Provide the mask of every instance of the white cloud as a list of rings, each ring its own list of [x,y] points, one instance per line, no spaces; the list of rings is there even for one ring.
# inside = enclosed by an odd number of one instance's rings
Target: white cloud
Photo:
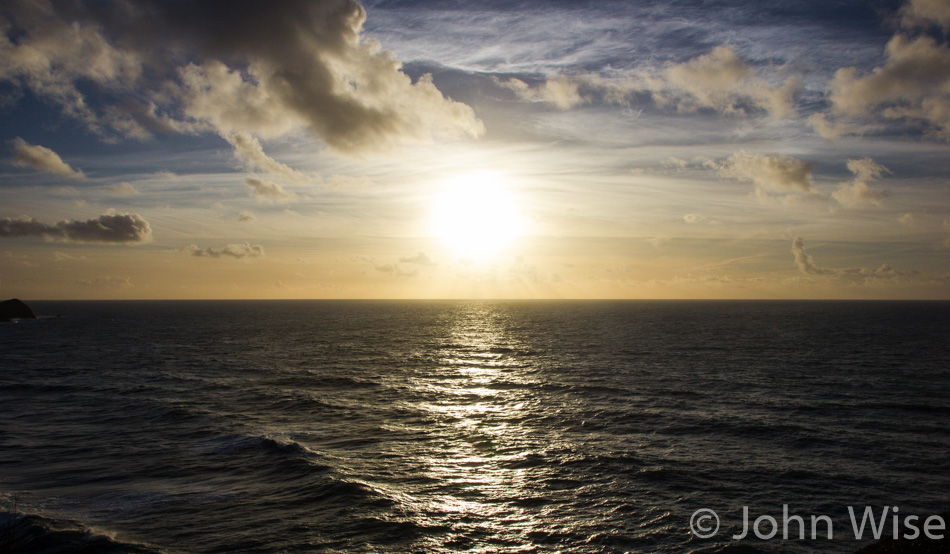
[[[839,69],[830,84],[831,90],[830,98],[835,112],[842,116],[853,118],[867,118],[879,113],[886,119],[918,121],[927,124],[934,135],[950,140],[950,49],[944,44],[938,44],[930,35],[912,38],[898,32],[886,45],[886,63],[865,75],[860,75],[854,67]]]
[[[934,23],[939,25],[946,29],[950,29],[950,4],[944,0],[910,0],[901,8],[902,18],[902,22],[906,27],[923,26]]]
[[[58,5],[44,0],[31,1],[17,4],[17,28],[0,14],[0,61],[0,80],[31,91],[40,98],[59,106],[67,116],[77,119],[96,131],[102,130],[102,119],[87,103],[84,95],[77,86],[78,81],[116,91],[123,91],[136,82],[141,72],[141,61],[134,50],[124,51],[113,46],[95,26],[83,25],[59,16],[56,12]]]
[[[890,172],[885,167],[878,164],[869,158],[848,160],[847,168],[856,176],[852,181],[840,184],[837,190],[832,193],[832,197],[843,206],[850,208],[855,208],[867,205],[880,205],[887,194],[873,190],[867,185],[871,181],[879,178],[886,172]]]
[[[822,137],[827,139],[834,140],[846,135],[859,134],[863,132],[862,128],[856,125],[845,122],[835,122],[829,121],[828,117],[822,113],[816,113],[809,117],[807,121],[812,128]]]
[[[705,223],[710,221],[707,217],[699,214],[691,213],[683,216],[684,221],[688,224],[698,224]]]
[[[739,57],[732,46],[718,46],[709,53],[679,64],[671,63],[661,70],[651,72],[643,71],[611,79],[594,78],[589,81],[590,86],[603,90],[606,100],[626,105],[630,94],[648,91],[659,106],[671,108],[681,112],[691,112],[701,108],[710,108],[726,114],[746,115],[753,111],[763,111],[776,118],[788,117],[794,114],[794,99],[803,87],[801,79],[796,76],[789,77],[781,84],[770,83]]]
[[[806,252],[804,246],[804,241],[800,236],[793,240],[792,249],[796,265],[802,273],[813,275],[832,275],[836,274],[833,270],[821,268],[814,261],[811,255]]]
[[[86,178],[83,172],[75,169],[63,161],[57,153],[50,149],[42,146],[30,144],[18,137],[12,141],[14,152],[12,160],[15,165],[22,167],[27,167],[37,170],[62,175],[74,179],[81,180]]]
[[[251,222],[257,219],[255,215],[251,212],[246,210],[239,213],[237,218],[239,222]]]
[[[135,196],[141,194],[130,182],[122,182],[120,184],[108,185],[104,188],[115,196]]]
[[[548,77],[542,84],[532,87],[520,79],[512,78],[505,80],[495,78],[495,84],[512,91],[521,99],[534,102],[543,102],[553,105],[562,110],[566,110],[588,101],[579,91],[580,83],[566,76]]]
[[[260,200],[271,200],[269,201],[285,200],[293,197],[293,194],[287,191],[280,185],[276,183],[251,177],[246,177],[245,182],[253,195]]]
[[[243,162],[247,167],[263,171],[298,182],[309,182],[310,178],[298,171],[273,159],[265,153],[259,141],[247,133],[239,132],[225,136],[234,148],[235,156]]]
[[[718,170],[721,176],[753,183],[758,197],[764,199],[774,195],[819,195],[813,186],[813,165],[790,156],[779,154],[757,154],[742,150],[719,162],[708,162],[709,166]]]

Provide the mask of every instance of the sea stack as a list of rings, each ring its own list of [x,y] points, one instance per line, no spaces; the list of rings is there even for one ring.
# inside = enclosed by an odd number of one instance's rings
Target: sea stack
[[[36,319],[35,315],[27,305],[18,299],[13,299],[0,302],[0,321],[10,321],[14,319]]]

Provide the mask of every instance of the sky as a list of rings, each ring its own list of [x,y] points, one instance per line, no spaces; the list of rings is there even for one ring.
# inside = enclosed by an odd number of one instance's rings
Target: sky
[[[720,0],[667,2],[291,0],[281,2],[120,0],[82,1],[11,0],[0,8],[0,297],[30,299],[353,298],[950,298],[950,0]]]

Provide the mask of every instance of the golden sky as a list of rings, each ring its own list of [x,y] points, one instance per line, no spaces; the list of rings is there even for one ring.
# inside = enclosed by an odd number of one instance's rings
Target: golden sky
[[[486,3],[292,1],[236,10],[216,1],[180,4],[135,0],[100,11],[83,4],[17,0],[0,9],[0,131],[5,150],[0,168],[0,297],[32,299],[255,298],[950,298],[950,4],[937,0],[883,3],[843,2],[832,10],[825,2],[765,3],[548,2]]]

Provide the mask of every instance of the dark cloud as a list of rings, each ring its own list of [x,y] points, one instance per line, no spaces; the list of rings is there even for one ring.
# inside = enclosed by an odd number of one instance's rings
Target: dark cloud
[[[234,142],[234,137],[278,137],[305,127],[335,150],[352,153],[384,149],[407,140],[429,140],[434,133],[479,136],[484,128],[469,106],[445,98],[426,75],[412,82],[395,55],[360,35],[367,12],[354,0],[290,0],[273,3],[246,0],[224,1],[107,0],[93,3],[16,0],[0,11],[0,57],[0,79],[35,93],[98,132],[133,137],[147,136],[155,131],[214,131]],[[234,148],[248,164],[273,165],[273,160],[263,158],[246,139]],[[98,89],[97,98],[116,99],[101,107],[91,102],[76,83]]]
[[[96,218],[84,221],[66,220],[50,225],[27,216],[0,219],[0,237],[14,238],[36,236],[49,240],[63,242],[111,243],[139,243],[151,240],[151,229],[149,223],[137,214],[118,214],[110,212]]]

